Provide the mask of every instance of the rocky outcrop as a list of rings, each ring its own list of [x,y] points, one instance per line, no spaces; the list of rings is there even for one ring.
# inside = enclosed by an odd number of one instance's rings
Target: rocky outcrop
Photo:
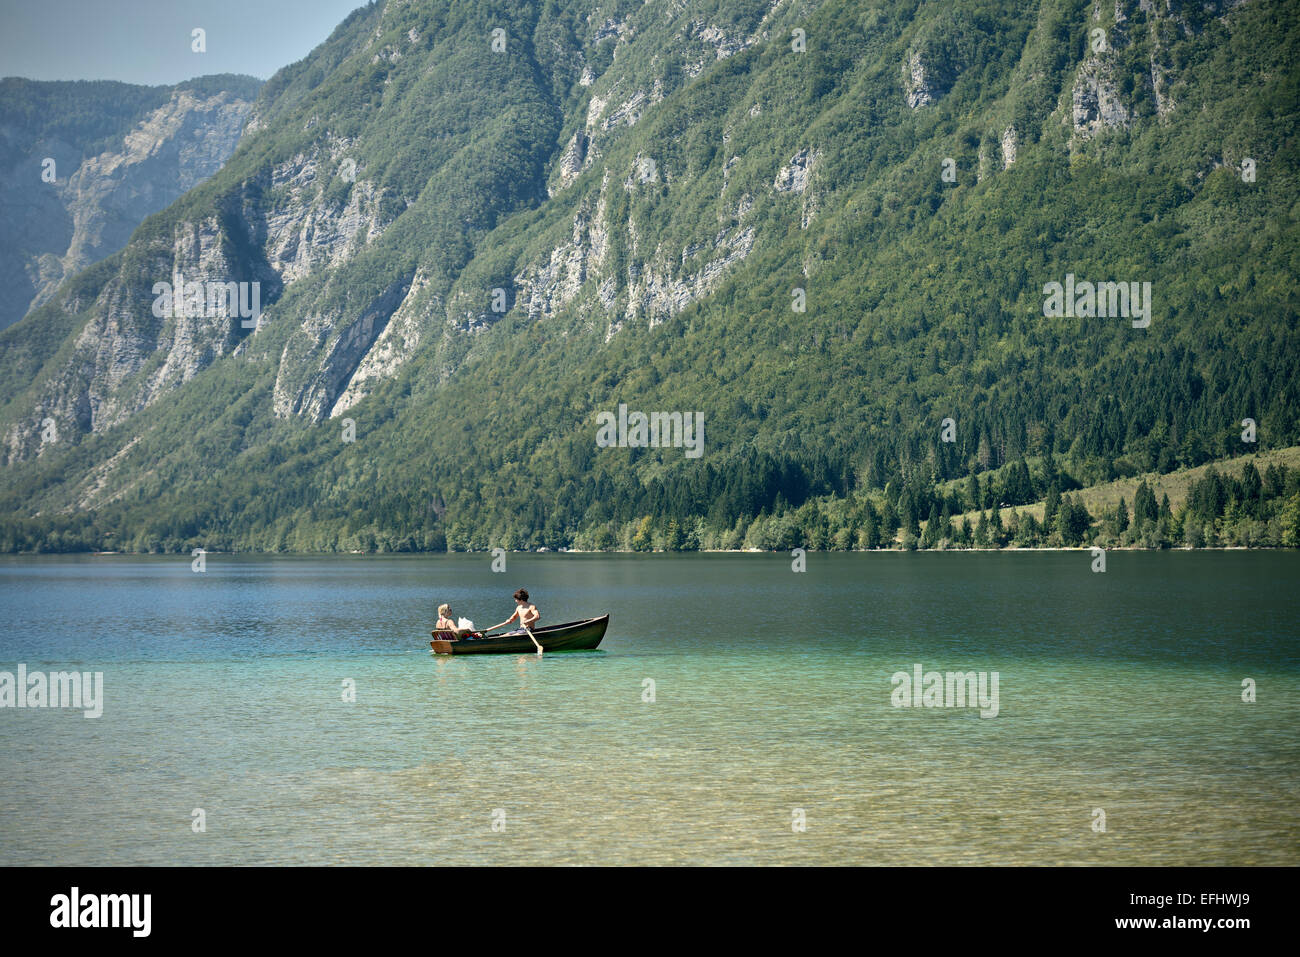
[[[645,321],[652,326],[685,309],[690,303],[709,294],[728,271],[746,257],[754,246],[755,228],[742,222],[753,201],[746,196],[731,223],[711,237],[698,239],[675,251],[659,243],[648,256],[643,250],[644,240],[635,218],[620,223],[609,221],[609,187],[613,177],[607,168],[596,200],[584,204],[573,218],[570,240],[552,248],[543,260],[535,261],[514,277],[516,304],[532,321],[545,321],[574,304],[582,316],[603,316],[609,339],[627,322]],[[817,157],[813,151],[805,150],[796,155],[798,190],[806,188],[806,177]],[[610,252],[616,240],[627,252],[624,273],[613,272]],[[640,183],[634,171],[621,186],[633,189]]]
[[[431,279],[422,272],[417,272],[402,300],[370,347],[356,364],[355,370],[348,379],[347,385],[328,413],[331,418],[342,414],[368,396],[379,382],[395,375],[404,363],[420,345],[440,305],[438,297],[425,295]]]
[[[1017,154],[1017,132],[1015,126],[1010,126],[1003,132],[1000,143],[1003,169],[1007,169],[1015,163]]]
[[[284,346],[273,391],[273,412],[279,418],[300,415],[312,421],[321,421],[328,417],[364,358],[384,331],[409,289],[412,280],[404,279],[393,283],[350,320],[342,316],[310,316],[299,325]]]
[[[631,32],[624,18],[612,17],[606,19],[600,26],[596,27],[592,35],[592,43],[599,43],[607,39],[622,40]]]
[[[347,141],[332,141],[329,146],[308,154],[300,154],[274,168],[265,186],[278,198],[270,208],[259,206],[260,214],[253,224],[253,241],[264,248],[270,264],[286,283],[302,279],[316,270],[340,265],[382,234],[388,223],[381,214],[379,189],[363,178],[352,183],[345,203],[328,203],[325,192],[332,177],[364,176],[364,169],[353,169]]]
[[[734,55],[767,38],[765,30],[746,36],[733,35],[718,27],[697,19],[691,22],[682,33],[684,37],[707,47],[709,51],[706,55],[686,64],[682,69],[687,78],[696,78],[711,64]]]
[[[649,262],[640,267],[628,287],[627,302],[623,317],[624,323],[644,319],[653,327],[685,309],[690,303],[709,294],[732,267],[746,258],[753,246],[756,232],[753,225],[722,230],[714,238],[708,249],[714,255],[690,271],[681,268],[667,258],[664,250],[657,250]],[[701,254],[691,257],[684,251],[682,261],[697,260]]]
[[[924,59],[919,51],[910,51],[904,70],[904,92],[907,105],[914,110],[934,102],[947,92],[949,85]]]
[[[1169,92],[1166,72],[1157,61],[1155,53],[1153,53],[1151,59],[1151,80],[1153,93],[1156,104],[1157,116],[1163,119],[1176,108],[1177,104]]]
[[[1126,128],[1130,121],[1129,114],[1119,96],[1109,63],[1095,57],[1088,57],[1081,66],[1077,74],[1072,93],[1072,121],[1074,138],[1085,140],[1108,128]]]
[[[598,275],[606,264],[610,243],[608,216],[610,173],[606,169],[596,201],[584,205],[573,218],[571,240],[553,248],[544,261],[531,264],[514,277],[516,304],[534,322],[556,314],[574,300],[589,276]],[[607,311],[613,307],[613,301],[602,301],[602,306]],[[617,288],[617,277],[609,277]]]
[[[779,171],[774,182],[774,189],[778,192],[791,192],[802,193],[807,189],[817,155],[809,148],[804,148],[795,154],[790,163]]]
[[[814,218],[819,204],[816,196],[810,191],[809,187],[819,154],[811,148],[804,148],[794,155],[790,163],[779,170],[773,185],[774,191],[778,193],[784,192],[804,194],[800,222],[801,228],[806,229]]]
[[[231,353],[250,330],[238,313],[240,298],[210,300],[205,289],[199,308],[153,294],[163,282],[175,289],[192,282],[241,281],[258,282],[259,296],[275,297],[279,280],[271,273],[248,273],[245,266],[231,259],[228,238],[215,216],[177,225],[169,245],[154,244],[134,270],[119,272],[109,280],[91,304],[69,299],[59,304],[66,311],[88,315],[72,344],[71,352],[42,384],[28,415],[4,436],[5,457],[10,461],[40,451],[33,439],[46,416],[85,432],[97,432],[119,424],[166,393],[186,383],[218,357]]]
[[[589,138],[584,131],[575,131],[566,145],[557,164],[551,184],[548,188],[548,195],[553,196],[570,186],[591,163],[592,158],[588,153]]]
[[[632,93],[629,98],[621,103],[606,115],[599,117],[599,129],[606,132],[621,126],[633,126],[638,122],[645,108],[648,104],[648,92],[638,90]],[[587,122],[591,123],[590,114]]]
[[[254,283],[258,302],[268,322],[276,318],[275,304],[284,288],[316,272],[341,266],[384,231],[379,190],[365,178],[350,182],[355,171],[344,164],[350,143],[328,138],[325,145],[279,164],[225,198],[219,214],[176,224],[169,245],[154,244],[147,258],[113,276],[86,311],[88,319],[75,340],[72,352],[44,382],[30,413],[4,436],[5,454],[10,461],[40,451],[33,438],[45,416],[90,433],[115,426],[187,382],[219,357],[229,354],[255,333],[256,323],[238,313],[238,300],[209,302],[210,287],[246,283],[251,302]],[[300,414],[318,420],[331,411],[404,296],[410,279],[381,293],[349,323],[309,316],[284,347],[273,400],[276,415]],[[157,308],[156,283],[204,283],[203,309]],[[341,175],[349,182],[341,198],[330,200],[326,190],[332,177]],[[369,368],[371,378],[385,368],[385,358],[377,356]],[[360,384],[353,400],[365,392]]]
[[[122,247],[140,223],[216,172],[236,147],[253,103],[228,92],[205,96],[186,88],[172,92],[169,100],[124,134],[122,146],[88,158],[72,169],[55,168],[58,177],[52,185],[39,181],[42,156],[30,156],[22,163],[23,175],[14,172],[0,180],[0,200],[9,234],[0,254],[0,329],[49,300],[62,280]],[[21,139],[24,132],[9,130],[9,139]],[[44,153],[52,148],[47,144],[37,152]]]

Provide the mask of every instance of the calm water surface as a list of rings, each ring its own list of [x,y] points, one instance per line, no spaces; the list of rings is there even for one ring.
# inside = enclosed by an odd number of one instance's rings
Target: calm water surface
[[[1087,553],[809,555],[807,573],[795,574],[785,554],[667,556],[509,555],[507,574],[492,574],[487,555],[320,558],[208,556],[206,573],[191,572],[189,558],[109,557],[0,559],[0,669],[103,671],[104,715],[94,721],[73,710],[0,708],[0,864],[1300,864],[1300,755],[1300,553],[1132,553],[1110,552],[1106,574],[1092,574]],[[598,653],[435,658],[426,639],[440,600],[483,627],[507,617],[522,584],[550,624],[610,611],[611,627]],[[926,669],[999,672],[999,714],[986,719],[970,708],[893,708],[891,675],[919,663]],[[1242,679],[1256,681],[1258,701],[1242,702]],[[206,832],[192,831],[193,809],[205,810]],[[344,680],[355,681],[356,702],[343,701]],[[792,829],[794,809],[803,809],[807,831]],[[1096,808],[1106,813],[1106,833],[1093,830]]]

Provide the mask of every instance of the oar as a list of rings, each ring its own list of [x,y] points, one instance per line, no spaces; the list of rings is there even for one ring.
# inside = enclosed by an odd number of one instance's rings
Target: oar
[[[521,625],[529,636],[537,648],[537,653],[540,657],[543,653],[543,649],[531,631],[526,625],[522,625],[522,620]]]

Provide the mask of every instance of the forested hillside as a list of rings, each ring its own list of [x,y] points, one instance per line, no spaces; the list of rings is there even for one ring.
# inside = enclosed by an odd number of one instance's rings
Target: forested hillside
[[[1146,0],[937,3],[777,2],[388,0],[358,9],[318,50],[265,83],[240,146],[221,171],[140,227],[122,252],[66,281],[48,303],[0,336],[1,549],[401,550],[486,548],[931,547],[1021,544],[1298,544],[1300,492],[1295,469],[1232,469],[1175,510],[1147,500],[1093,516],[1073,496],[1083,486],[1300,444],[1298,149],[1300,10],[1287,2],[1151,3]],[[260,323],[230,313],[157,316],[155,285],[181,275],[195,281],[260,283]],[[598,442],[601,415],[620,410],[703,421],[700,451]],[[1038,503],[1050,513],[1006,530],[997,507]],[[1054,283],[1070,294],[1066,309],[1052,307]]]

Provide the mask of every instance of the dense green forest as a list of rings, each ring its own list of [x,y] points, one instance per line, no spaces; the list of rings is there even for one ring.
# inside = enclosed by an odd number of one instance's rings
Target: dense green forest
[[[670,16],[651,3],[471,2],[362,7],[320,49],[264,84],[256,111],[265,127],[245,140],[222,172],[143,225],[125,251],[66,284],[58,299],[0,336],[0,425],[14,436],[0,494],[0,551],[139,550],[391,551],[551,547],[643,549],[1299,545],[1300,474],[1279,466],[1206,476],[1177,510],[1148,492],[1105,514],[1089,514],[1076,495],[1088,485],[1300,444],[1300,182],[1298,178],[1300,8],[1282,2],[1206,5],[1166,14],[1125,3],[1122,22],[1082,1],[862,4],[832,0],[774,14],[719,0]],[[38,453],[22,445],[105,290],[127,291],[147,314],[149,265],[169,255],[177,225],[220,214],[228,254],[253,276],[274,272],[239,218],[252,206],[285,201],[268,170],[335,139],[358,158],[358,181],[376,186],[384,233],[342,264],[269,289],[268,323],[166,396],[92,429],[74,415]],[[418,285],[426,322],[418,347],[341,415],[276,414],[276,395],[307,393],[383,291]],[[596,416],[624,404],[633,410],[699,412],[705,424],[704,449],[599,447]],[[1111,316],[1044,318],[1044,286],[1067,279],[1152,283],[1150,326]],[[1084,136],[1073,122],[1098,23],[1111,39],[1105,63],[1126,121]],[[578,232],[605,258],[589,258],[575,296],[537,306],[537,277]],[[587,122],[597,95],[616,105],[648,91],[639,120],[604,128]],[[672,309],[647,296],[651,282],[695,281],[726,255],[707,287]],[[566,144],[586,129],[594,161],[562,189],[555,177]],[[929,66],[932,103],[909,106],[906,65],[914,52]],[[691,16],[752,42],[722,56],[701,41]],[[806,190],[773,188],[802,149],[814,158]],[[358,185],[335,177],[318,201],[342,208]],[[488,46],[493,25],[508,26],[507,70]],[[336,323],[324,347],[302,331],[319,314]],[[1005,522],[1000,507],[1046,503],[1041,521],[1024,509]],[[629,26],[622,39],[593,39],[612,21]],[[504,312],[488,306],[496,288],[508,293]],[[146,382],[161,358],[126,383]]]
[[[779,496],[770,511],[763,506],[751,521],[741,512],[732,526],[716,516],[677,518],[668,502],[659,511],[624,521],[611,520],[587,528],[560,546],[582,550],[673,551],[756,549],[764,550],[977,549],[1056,547],[1300,547],[1300,471],[1271,464],[1262,474],[1248,462],[1237,476],[1222,474],[1212,465],[1204,478],[1192,482],[1188,500],[1174,510],[1166,494],[1159,500],[1143,480],[1133,500],[1092,514],[1076,495],[1061,490],[1073,481],[1048,461],[1040,473],[1020,460],[998,474],[970,474],[961,491],[946,491],[920,482],[889,483],[882,492],[808,498],[796,508]],[[147,530],[127,523],[111,525],[88,513],[64,522],[10,520],[0,524],[0,552],[70,552],[105,549],[157,552],[187,552],[193,547],[240,549],[241,542],[168,536],[171,524],[166,517]],[[436,528],[431,534],[398,536],[364,532],[352,538],[321,539],[301,550],[399,552],[487,549],[487,544],[452,540]],[[1031,499],[1043,493],[1043,518],[1015,508],[1004,521],[1002,507],[1019,498]],[[289,550],[290,542],[284,538],[259,550]],[[517,549],[528,545],[506,539],[503,547]],[[973,523],[966,512],[979,513]]]

